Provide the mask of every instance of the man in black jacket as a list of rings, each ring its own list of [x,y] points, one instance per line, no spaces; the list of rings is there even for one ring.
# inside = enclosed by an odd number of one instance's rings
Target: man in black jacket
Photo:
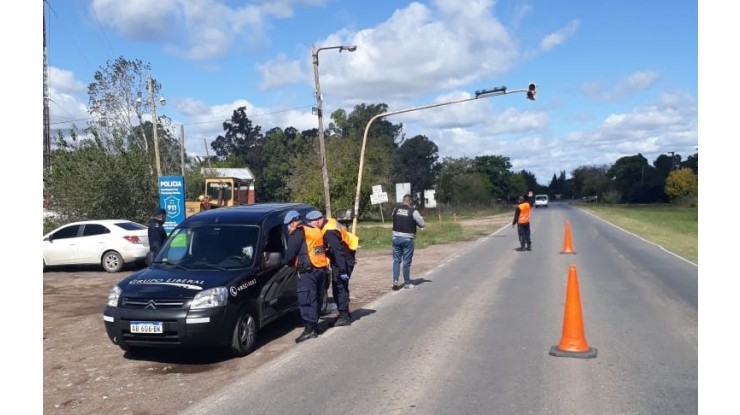
[[[149,254],[146,259],[147,265],[150,265],[153,260],[156,256],[167,238],[167,234],[164,228],[164,223],[166,216],[166,211],[161,208],[156,208],[154,214],[148,225]]]

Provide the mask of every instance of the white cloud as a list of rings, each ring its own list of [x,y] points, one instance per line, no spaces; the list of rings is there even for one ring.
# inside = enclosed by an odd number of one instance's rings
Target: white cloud
[[[309,76],[304,70],[305,66],[296,60],[289,60],[286,55],[281,53],[274,59],[257,66],[257,70],[261,73],[262,81],[260,85],[260,89],[267,89],[278,86],[282,86],[291,83],[304,83],[308,82]]]
[[[320,79],[322,90],[330,91],[335,100],[350,99],[367,102],[388,102],[393,100],[415,98],[441,90],[447,90],[500,76],[510,69],[519,56],[514,42],[504,27],[492,14],[493,1],[485,0],[461,3],[457,1],[439,0],[430,7],[420,3],[412,3],[401,9],[396,10],[390,18],[375,27],[363,29],[355,32],[345,29],[318,41],[316,45],[358,45],[358,50],[353,53],[326,50],[320,52]],[[267,64],[260,68],[264,76],[263,85],[275,87],[295,82],[295,78],[285,78],[282,84],[276,83],[277,77],[272,76],[272,70]],[[307,59],[300,58],[306,73],[310,73],[310,51],[306,49]],[[469,24],[474,18],[477,24]]]
[[[583,85],[581,89],[584,94],[590,98],[602,101],[613,101],[623,99],[637,93],[648,89],[655,85],[660,78],[659,72],[649,70],[635,72],[627,76],[612,87],[608,87],[599,82],[594,82]]]
[[[102,24],[112,27],[123,36],[130,39],[145,42],[168,41],[165,51],[190,59],[197,60],[224,57],[235,43],[245,43],[253,47],[261,47],[270,43],[267,33],[271,18],[282,19],[294,17],[296,6],[316,7],[324,4],[327,0],[279,0],[246,4],[239,7],[233,7],[221,0],[130,0],[126,1],[108,0],[93,0],[90,7],[93,17]]]
[[[577,31],[580,25],[579,20],[573,20],[564,27],[544,37],[542,41],[540,46],[543,51],[548,51],[557,46],[563,44],[566,40],[574,35]]]

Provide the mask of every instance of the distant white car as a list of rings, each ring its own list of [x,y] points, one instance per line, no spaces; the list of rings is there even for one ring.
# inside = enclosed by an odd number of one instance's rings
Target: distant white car
[[[535,195],[535,208],[543,207],[547,208],[548,206],[549,199],[547,195],[541,194],[543,195]]]
[[[105,271],[112,272],[119,272],[126,264],[139,262],[143,262],[149,250],[148,231],[146,226],[127,220],[96,220],[76,222],[64,225],[44,235],[42,243],[43,249],[43,260],[44,270],[50,266],[100,264]]]

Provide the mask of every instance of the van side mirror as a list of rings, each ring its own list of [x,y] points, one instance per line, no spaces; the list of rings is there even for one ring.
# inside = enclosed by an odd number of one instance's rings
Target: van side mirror
[[[281,263],[283,258],[281,253],[279,252],[266,252],[267,256],[264,264],[265,268],[273,268],[278,267]]]

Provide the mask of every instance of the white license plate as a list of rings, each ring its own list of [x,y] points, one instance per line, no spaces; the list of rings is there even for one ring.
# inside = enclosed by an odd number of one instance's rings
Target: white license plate
[[[163,334],[163,326],[162,322],[144,322],[134,321],[130,323],[130,333],[157,334]]]

